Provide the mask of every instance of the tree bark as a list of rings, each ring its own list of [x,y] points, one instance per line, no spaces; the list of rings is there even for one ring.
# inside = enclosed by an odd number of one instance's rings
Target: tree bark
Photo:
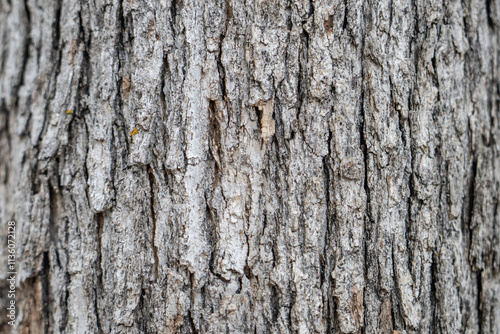
[[[499,202],[500,170],[500,1],[360,0],[100,0],[88,1],[0,0],[0,211],[2,244],[7,245],[7,221],[16,221],[16,326],[8,325],[7,271],[1,270],[0,332],[30,333],[500,333],[500,223]],[[7,268],[8,248],[2,246],[0,265]]]

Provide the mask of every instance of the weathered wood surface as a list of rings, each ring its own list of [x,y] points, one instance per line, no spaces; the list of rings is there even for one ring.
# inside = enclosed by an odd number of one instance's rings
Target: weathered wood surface
[[[18,222],[18,332],[29,333],[500,333],[500,217],[499,208],[500,162],[500,62],[500,1],[358,0],[208,0],[88,1],[0,0],[0,218],[4,245],[7,220]],[[4,269],[7,251],[2,246],[0,263]],[[2,315],[0,331],[10,329]],[[7,289],[4,273],[0,289]]]

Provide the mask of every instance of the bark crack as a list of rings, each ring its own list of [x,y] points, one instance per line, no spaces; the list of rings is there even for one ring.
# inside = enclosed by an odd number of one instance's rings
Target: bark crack
[[[478,270],[476,273],[476,281],[477,285],[476,290],[477,288],[477,297],[476,306],[478,317],[478,329],[479,333],[477,334],[482,334],[483,332],[483,322],[485,322],[485,319],[483,318],[482,303],[482,270]]]
[[[23,0],[26,17],[26,22],[27,38],[26,36],[24,47],[22,59],[22,64],[20,70],[20,75],[19,82],[15,88],[15,108],[19,107],[18,106],[18,95],[20,87],[24,84],[24,78],[26,70],[28,60],[30,55],[29,50],[32,42],[31,37],[31,30],[32,26],[31,17],[31,13],[28,4],[28,0]],[[3,67],[4,61],[0,61],[1,66],[0,70],[3,71]]]
[[[156,235],[156,224],[157,226],[156,216],[154,208],[154,200],[155,196],[154,191],[155,178],[153,170],[150,164],[148,168],[148,172],[150,189],[150,205],[152,224],[153,222],[152,229],[152,241],[154,261],[154,282],[156,283],[158,280],[158,271],[159,261],[158,252],[158,248],[155,241]]]
[[[474,205],[476,193],[476,189],[477,175],[478,164],[477,157],[473,156],[471,167],[471,177],[469,182],[468,199],[466,214],[465,221],[467,228],[468,243],[467,246],[468,257],[472,270],[474,271],[478,269],[475,264],[476,262],[471,253],[471,251],[473,240],[473,234],[475,226],[473,226],[472,221],[474,217]]]
[[[49,253],[45,250],[42,257],[42,265],[40,275],[41,289],[42,289],[41,293],[42,312],[44,324],[43,323],[44,329],[44,333],[51,333],[50,328],[51,322],[50,320],[51,312],[50,312],[52,304],[50,298],[50,286],[49,282],[50,266]]]
[[[103,285],[103,273],[102,248],[102,236],[104,224],[104,213],[97,213],[95,216],[96,227],[97,231],[97,261],[96,265],[97,269],[97,278],[96,287],[94,293],[94,303],[96,319],[96,324],[99,334],[103,333],[100,316],[100,296],[102,296],[104,292]]]

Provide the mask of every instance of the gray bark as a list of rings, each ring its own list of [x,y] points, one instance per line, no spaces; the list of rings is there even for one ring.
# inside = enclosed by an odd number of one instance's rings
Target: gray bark
[[[2,294],[0,332],[32,333],[500,333],[500,225],[499,200],[500,172],[500,1],[342,0],[96,0],[92,1],[0,0],[0,210],[2,246],[6,244],[7,221],[17,221],[17,316],[15,329],[6,323],[7,298]],[[7,267],[7,247],[1,246],[0,265]],[[7,291],[6,274],[1,274],[1,292]]]

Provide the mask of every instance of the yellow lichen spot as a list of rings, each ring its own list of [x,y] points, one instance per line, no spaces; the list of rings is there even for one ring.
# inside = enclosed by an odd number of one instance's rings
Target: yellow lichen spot
[[[134,128],[130,133],[132,140],[133,143],[133,136],[137,134],[138,134],[138,130],[135,126]]]
[[[68,109],[67,111],[66,109],[66,114],[72,114],[73,112],[73,111]]]

